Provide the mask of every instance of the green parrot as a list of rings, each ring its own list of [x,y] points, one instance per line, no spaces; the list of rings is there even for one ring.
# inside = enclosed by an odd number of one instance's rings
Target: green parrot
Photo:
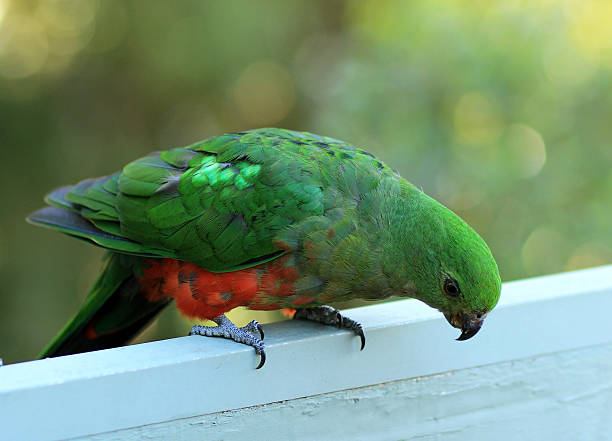
[[[296,309],[294,317],[350,329],[366,344],[362,326],[326,304],[355,298],[377,300],[395,296],[416,298],[441,311],[452,326],[462,330],[458,341],[473,337],[499,299],[501,283],[496,262],[484,240],[457,215],[415,187],[367,151],[338,140],[305,132],[267,128],[221,135],[187,146],[149,154],[128,164],[120,172],[55,190],[45,197],[49,205],[27,217],[31,223],[54,229],[110,250],[102,270],[81,309],[40,355],[52,357],[124,345],[173,299],[180,312],[189,318],[214,320],[216,326],[194,326],[190,334],[228,338],[251,346],[260,357],[259,369],[265,362],[264,333],[256,320],[239,329],[223,314],[240,305],[255,310]]]

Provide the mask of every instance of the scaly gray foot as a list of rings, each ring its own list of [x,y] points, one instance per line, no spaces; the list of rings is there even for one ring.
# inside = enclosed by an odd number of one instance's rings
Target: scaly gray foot
[[[363,350],[365,345],[365,335],[361,324],[349,318],[343,316],[337,309],[325,305],[323,306],[297,309],[293,318],[313,321],[327,325],[334,326],[341,329],[348,329],[353,331],[361,340],[361,350]]]
[[[230,339],[236,342],[245,344],[254,348],[256,353],[261,357],[260,362],[256,369],[260,369],[266,361],[265,346],[263,342],[264,334],[262,327],[257,321],[252,321],[244,327],[237,327],[223,314],[213,319],[217,326],[208,326],[194,325],[189,334],[190,335],[198,335],[212,337],[221,337]],[[260,338],[255,335],[260,334]]]

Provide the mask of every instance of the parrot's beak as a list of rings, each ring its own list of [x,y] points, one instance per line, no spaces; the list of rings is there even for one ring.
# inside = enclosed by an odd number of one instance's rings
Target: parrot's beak
[[[475,335],[481,328],[486,315],[487,314],[479,314],[477,315],[473,314],[457,313],[453,315],[449,314],[444,314],[446,319],[453,327],[461,329],[461,335],[455,340],[461,341],[469,339]]]

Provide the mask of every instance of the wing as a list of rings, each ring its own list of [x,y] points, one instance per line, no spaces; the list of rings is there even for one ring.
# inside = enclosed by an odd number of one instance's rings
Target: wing
[[[51,193],[45,200],[53,206],[38,211],[28,218],[31,222],[54,228],[118,252],[151,256],[168,257],[189,261],[211,271],[226,272],[256,265],[276,258],[290,247],[285,243],[279,245],[278,234],[300,225],[314,225],[313,219],[324,219],[327,212],[354,207],[365,194],[377,186],[383,177],[395,176],[391,170],[371,155],[341,141],[308,133],[276,129],[260,129],[214,137],[187,147],[152,153],[125,166],[121,172],[102,178],[86,180],[73,187],[65,187]]]

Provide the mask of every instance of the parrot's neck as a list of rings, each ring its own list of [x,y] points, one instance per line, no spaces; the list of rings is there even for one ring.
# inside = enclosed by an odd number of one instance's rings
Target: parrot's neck
[[[333,254],[333,261],[327,262],[326,268],[331,268],[334,288],[345,293],[344,299],[359,298],[378,300],[393,296],[411,297],[419,298],[419,288],[420,273],[428,261],[426,238],[431,235],[429,231],[439,219],[439,209],[446,209],[405,180],[395,191],[373,191],[357,209],[356,218],[357,227],[353,235],[337,246]],[[339,298],[339,294],[334,294],[334,298]]]
[[[383,244],[384,251],[379,256],[383,273],[387,278],[389,287],[395,296],[415,298],[427,302],[426,298],[433,288],[425,283],[438,278],[443,271],[440,265],[440,257],[435,250],[443,250],[448,248],[449,243],[453,242],[449,230],[449,218],[457,218],[453,212],[406,181],[403,180],[399,197],[381,198],[382,204],[379,214],[379,223],[387,227],[381,229],[374,240]]]

